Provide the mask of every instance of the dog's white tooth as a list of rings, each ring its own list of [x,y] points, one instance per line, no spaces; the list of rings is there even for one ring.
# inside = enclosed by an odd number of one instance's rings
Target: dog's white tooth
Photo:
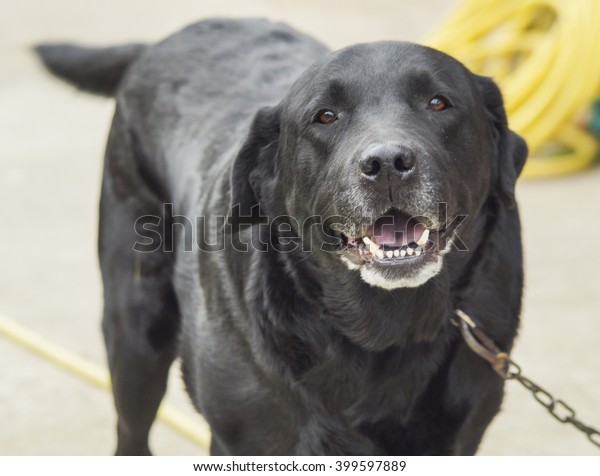
[[[369,250],[372,255],[376,255],[376,253],[379,248],[375,243],[371,242],[368,246]]]
[[[410,256],[412,256],[414,252],[414,249],[410,247],[408,247],[407,250],[407,254]]]
[[[379,249],[376,249],[374,254],[380,259],[383,259],[385,255],[384,256],[384,251],[378,248]]]
[[[362,238],[362,240],[365,244],[369,246],[374,244],[372,240],[366,236]]]
[[[420,256],[422,253],[422,249],[421,247],[417,247],[415,250],[415,254],[416,256]]]
[[[401,249],[400,251],[400,255],[401,257],[405,257],[407,252],[406,253],[406,249]]]
[[[400,255],[400,251],[397,249],[393,251],[393,255],[396,257],[399,257]]]
[[[394,256],[394,252],[392,250],[388,250],[386,253],[386,257],[388,258],[392,258]]]
[[[417,245],[423,246],[427,243],[429,236],[430,232],[429,229],[425,229],[420,237],[416,243],[417,243]]]

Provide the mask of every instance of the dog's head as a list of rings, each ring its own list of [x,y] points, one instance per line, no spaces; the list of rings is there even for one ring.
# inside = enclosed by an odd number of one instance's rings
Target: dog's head
[[[452,231],[440,217],[441,203],[449,220],[454,216],[476,216],[489,196],[494,196],[505,206],[514,207],[514,185],[528,155],[524,140],[508,129],[500,91],[491,79],[472,74],[459,62],[436,50],[408,43],[386,42],[353,46],[331,54],[302,74],[278,106],[263,109],[257,113],[248,138],[232,168],[232,204],[238,212],[256,219],[257,204],[270,219],[280,215],[292,216],[302,239],[314,238],[314,226],[304,226],[307,220],[322,223],[316,249],[326,252],[322,257],[358,270],[365,282],[388,289],[419,286],[440,272],[444,255],[451,250]],[[319,246],[328,241],[329,247]]]

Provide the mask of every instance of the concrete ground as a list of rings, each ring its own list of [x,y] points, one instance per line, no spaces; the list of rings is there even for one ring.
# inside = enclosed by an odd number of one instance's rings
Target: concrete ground
[[[453,1],[357,0],[202,0],[106,0],[102,2],[20,0],[0,3],[0,56],[2,64],[0,79],[0,313],[87,359],[105,365],[99,322],[101,310],[101,287],[96,257],[97,202],[99,191],[102,152],[114,105],[112,101],[81,94],[46,75],[27,47],[37,42],[69,39],[91,44],[112,44],[135,40],[156,41],[196,19],[214,16],[263,16],[288,22],[336,48],[355,42],[383,39],[419,39],[449,11]],[[582,174],[553,180],[520,183],[518,193],[523,217],[527,275],[523,324],[514,357],[531,377],[574,407],[580,418],[600,429],[600,279],[598,275],[600,248],[593,242],[600,234],[600,168]],[[114,448],[114,414],[110,396],[0,337],[0,455],[106,455]],[[556,422],[517,384],[509,381],[504,408],[486,435],[480,455],[599,455],[598,450],[573,428]],[[202,450],[159,423],[152,432],[153,449],[161,455],[199,454]],[[167,399],[197,422],[197,418],[182,390],[182,385],[175,369]]]

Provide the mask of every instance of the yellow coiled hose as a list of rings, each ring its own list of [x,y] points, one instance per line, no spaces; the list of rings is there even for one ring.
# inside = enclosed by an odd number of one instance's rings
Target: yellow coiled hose
[[[530,150],[530,156],[523,174],[527,177],[543,177],[576,172],[588,166],[598,154],[598,144],[582,124],[585,112],[600,92],[600,0],[464,0],[459,6],[428,39],[426,43],[455,57],[476,73],[493,77],[502,88],[510,126],[527,140]]]

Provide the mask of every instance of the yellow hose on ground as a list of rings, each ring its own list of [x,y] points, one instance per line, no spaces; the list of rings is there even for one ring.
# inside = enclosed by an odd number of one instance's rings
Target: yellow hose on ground
[[[425,42],[455,57],[476,73],[493,77],[502,88],[510,126],[527,140],[531,153],[523,174],[527,177],[542,177],[572,173],[587,167],[598,156],[598,142],[580,125],[582,114],[598,96],[600,89],[600,0],[464,0],[459,6]]]
[[[58,346],[0,314],[0,333],[15,343],[49,361],[76,376],[104,390],[110,391],[111,387],[109,375],[107,370],[90,362],[75,354]],[[210,431],[208,425],[204,422],[193,424],[188,417],[167,403],[163,403],[158,410],[157,419],[188,439],[208,450],[210,443]]]

